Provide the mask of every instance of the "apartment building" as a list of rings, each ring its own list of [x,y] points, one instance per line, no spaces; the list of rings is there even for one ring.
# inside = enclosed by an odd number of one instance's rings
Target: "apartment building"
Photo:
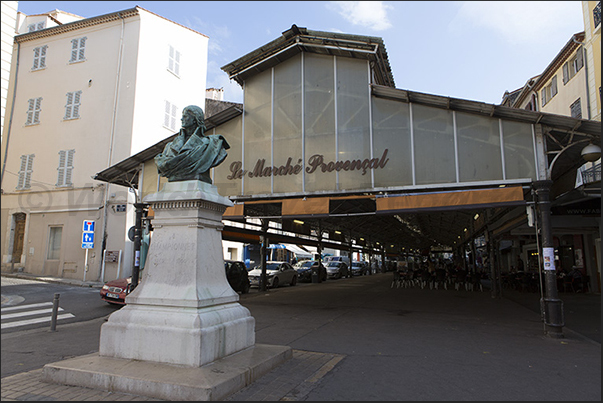
[[[30,16],[18,12],[13,48],[5,123],[2,139],[2,169],[1,244],[2,270],[95,281],[128,276],[133,266],[133,243],[128,236],[128,230],[135,224],[134,203],[139,199],[134,186],[130,189],[91,179],[96,173],[174,134],[179,129],[181,108],[191,104],[205,106],[208,37],[137,6],[133,8],[89,18],[85,18],[58,10]]]
[[[527,80],[524,86],[511,92],[505,92],[501,105],[524,109],[557,114],[592,120],[601,120],[601,44],[600,40],[601,22],[601,6],[600,1],[582,1],[582,8],[584,20],[584,31],[574,34],[568,41],[542,73]]]

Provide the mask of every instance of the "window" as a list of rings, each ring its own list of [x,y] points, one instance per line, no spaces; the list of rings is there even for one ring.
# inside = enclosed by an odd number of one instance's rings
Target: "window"
[[[26,189],[31,189],[31,177],[33,170],[33,164],[34,154],[27,155],[21,155],[21,164],[20,169],[18,173],[18,183],[16,188],[21,190]]]
[[[557,76],[555,75],[549,84],[541,90],[541,92],[542,106],[546,105],[557,93],[558,92],[557,81]]]
[[[29,125],[40,124],[40,119],[41,105],[42,97],[38,98],[28,99],[28,104],[27,119],[25,125]]]
[[[580,69],[584,66],[583,53],[580,48],[573,57],[568,60],[563,66],[563,83],[565,84],[575,76]]]
[[[166,127],[173,131],[176,131],[176,119],[178,108],[174,105],[169,102],[170,101],[165,101],[165,105],[164,126]]]
[[[72,92],[67,93],[67,102],[65,108],[65,113],[64,120],[77,119],[80,117],[79,112],[81,96],[82,91],[78,91]]]
[[[85,49],[86,37],[81,38],[77,38],[72,40],[72,46],[70,63],[77,62],[85,60]]]
[[[43,22],[33,23],[28,25],[28,32],[32,32],[44,29],[45,27],[45,21],[41,21]]]
[[[56,186],[61,187],[71,186],[73,185],[72,181],[73,161],[75,150],[71,149],[72,150],[63,150],[59,151],[59,165],[57,169],[58,173]]]
[[[34,53],[32,70],[36,70],[43,69],[46,67],[45,61],[47,48],[47,45],[43,46],[34,48]]]
[[[581,105],[581,101],[579,97],[574,103],[570,105],[571,118],[572,117],[581,119],[582,117]]]
[[[62,227],[49,227],[49,235],[47,255],[47,260],[60,260],[60,253],[62,233]]]
[[[180,54],[180,52],[176,50],[175,49],[174,47],[170,45],[169,47],[169,51],[168,70],[175,74],[177,76],[179,76]]]
[[[594,8],[593,11],[594,27],[596,28],[600,25],[601,21],[601,3],[600,0]]]

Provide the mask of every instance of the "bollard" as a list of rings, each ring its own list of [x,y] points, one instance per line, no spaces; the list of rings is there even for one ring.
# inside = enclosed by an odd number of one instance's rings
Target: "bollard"
[[[51,325],[50,330],[52,331],[56,331],[56,327],[57,317],[59,305],[59,300],[60,294],[55,292],[53,302],[53,307],[51,321]]]

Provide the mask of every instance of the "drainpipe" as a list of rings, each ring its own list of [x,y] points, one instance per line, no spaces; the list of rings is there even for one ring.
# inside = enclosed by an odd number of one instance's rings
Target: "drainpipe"
[[[114,93],[114,102],[111,126],[111,133],[108,156],[107,167],[111,166],[115,132],[116,117],[118,106],[121,75],[121,68],[123,52],[123,43],[125,27],[125,21],[121,13],[118,13],[122,23],[119,45],[118,61],[116,75],[116,83]],[[103,239],[101,249],[101,256],[106,248],[107,231],[108,210],[110,183],[106,184],[103,203],[104,208],[103,219],[103,231],[102,229]],[[102,270],[103,262],[101,258],[99,265],[99,277]]]
[[[5,171],[7,159],[8,149],[11,131],[13,118],[14,114],[16,94],[18,78],[19,67],[20,53],[20,44],[21,43],[17,42],[17,50],[15,70],[15,79],[14,83],[12,99],[11,104],[11,111],[10,118],[8,124],[8,129],[6,137],[4,160],[2,166],[2,170],[0,176],[0,188],[1,188]]]
[[[584,46],[584,42],[581,42],[575,39],[575,36],[572,36],[572,41],[575,43],[580,45],[580,48],[582,52],[583,59],[585,71],[586,96],[587,108],[587,117],[590,121],[591,117],[591,110],[589,90],[588,79],[588,71],[586,55],[586,50]]]

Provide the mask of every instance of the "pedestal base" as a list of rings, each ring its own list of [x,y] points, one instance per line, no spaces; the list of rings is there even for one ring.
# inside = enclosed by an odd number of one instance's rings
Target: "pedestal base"
[[[187,367],[165,364],[105,357],[92,354],[45,365],[42,374],[42,381],[75,386],[79,386],[106,391],[128,393],[164,400],[187,401],[212,401],[223,400],[232,394],[249,385],[262,376],[292,357],[292,350],[289,346],[258,345],[213,362],[203,367]]]
[[[219,195],[214,186],[198,181],[185,181],[166,184],[162,190],[145,198],[145,202],[150,203],[155,215],[152,224],[154,228],[144,271],[140,284],[126,298],[126,306],[112,314],[101,328],[99,355],[105,357],[147,361],[159,363],[199,367],[253,346],[255,342],[255,320],[250,314],[249,310],[238,303],[239,296],[229,285],[225,272],[222,245],[222,215],[226,208],[232,204],[229,199]]]

